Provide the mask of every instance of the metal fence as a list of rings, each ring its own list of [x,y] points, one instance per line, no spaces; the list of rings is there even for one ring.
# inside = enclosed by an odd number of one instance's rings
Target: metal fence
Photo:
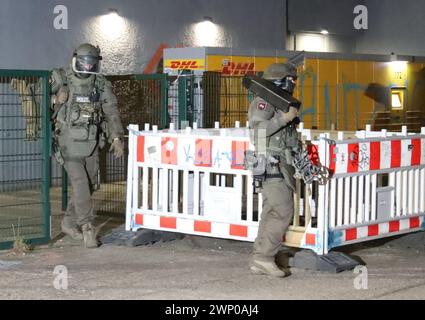
[[[178,102],[178,106],[172,109],[180,111],[177,117],[174,111],[174,119],[178,118],[180,122],[185,121],[189,123],[196,122],[198,127],[207,128],[213,128],[215,122],[220,122],[221,127],[232,128],[236,120],[244,123],[247,119],[248,107],[254,96],[242,86],[242,76],[223,76],[217,72],[206,72],[201,76],[187,75],[181,76],[177,86],[178,98],[173,100]]]
[[[244,124],[247,120],[248,108],[254,97],[242,84],[242,77],[236,76],[223,76],[220,80],[221,84],[220,97],[220,104],[219,108],[220,114],[220,123],[222,127],[232,127],[237,120]]]
[[[248,107],[254,96],[242,86],[242,76],[223,76],[217,72],[205,72],[201,76],[188,73],[183,73],[169,78],[168,97],[168,110],[171,120],[175,128],[181,128],[188,124],[197,123],[198,127],[206,128],[210,128],[214,127],[214,122],[219,122],[222,127],[232,127],[236,121],[245,122],[247,119]]]
[[[42,71],[22,71],[0,70],[0,248],[10,247],[14,241],[20,239],[30,243],[44,243],[50,240],[50,197],[49,193],[51,165],[50,158],[50,124],[48,114],[48,72]]]
[[[204,80],[204,76],[196,76],[190,73],[184,73],[177,76],[168,77],[168,112],[170,116],[170,123],[173,123],[175,128],[181,129],[196,122],[198,127],[205,127],[204,122],[204,87],[203,89]]]

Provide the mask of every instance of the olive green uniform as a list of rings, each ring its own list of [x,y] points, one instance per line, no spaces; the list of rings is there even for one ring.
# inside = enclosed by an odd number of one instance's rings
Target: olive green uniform
[[[266,151],[266,157],[272,156],[279,158],[279,165],[273,166],[268,162],[266,179],[262,184],[263,208],[257,236],[254,245],[254,259],[273,260],[280,247],[283,237],[291,222],[294,211],[293,193],[295,189],[294,168],[287,163],[291,163],[290,153],[286,151],[295,148],[298,144],[298,136],[295,128],[282,118],[271,104],[258,97],[250,104],[248,114],[250,129],[250,137],[251,141],[255,146],[257,151],[261,149]],[[266,144],[262,146],[259,144]]]
[[[94,218],[94,212],[91,197],[92,193],[99,188],[98,175],[99,166],[98,149],[104,147],[106,136],[111,143],[115,138],[122,138],[124,133],[117,107],[117,100],[112,91],[111,83],[102,75],[91,75],[86,78],[79,78],[72,72],[71,68],[53,70],[51,76],[52,94],[56,94],[61,87],[67,86],[69,92],[68,99],[63,105],[53,105],[54,135],[53,133],[55,158],[64,166],[72,185],[72,195],[65,216],[65,220],[71,221],[79,226],[93,222]]]

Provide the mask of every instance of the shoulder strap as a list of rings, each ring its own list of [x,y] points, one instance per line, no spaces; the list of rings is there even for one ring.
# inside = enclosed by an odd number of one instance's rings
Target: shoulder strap
[[[58,70],[63,80],[63,84],[66,85],[68,85],[68,78],[66,72],[63,68],[62,68],[58,69]]]
[[[67,80],[67,84],[68,86],[72,85],[72,79],[73,73],[70,67],[67,67],[64,71],[66,76],[65,76]]]

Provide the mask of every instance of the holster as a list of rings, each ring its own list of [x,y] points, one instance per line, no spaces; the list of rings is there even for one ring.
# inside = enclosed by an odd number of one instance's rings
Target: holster
[[[283,174],[280,171],[280,157],[276,156],[273,156],[276,162],[274,162],[268,161],[266,170],[261,174],[259,175],[253,175],[253,180],[254,192],[259,193],[262,188],[263,182],[273,178],[284,178]]]

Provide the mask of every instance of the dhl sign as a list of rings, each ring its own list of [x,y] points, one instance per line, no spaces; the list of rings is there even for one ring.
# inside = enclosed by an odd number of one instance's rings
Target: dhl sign
[[[165,69],[182,70],[205,70],[205,60],[203,59],[166,59],[165,62]]]
[[[245,75],[249,74],[254,75],[255,73],[255,63],[253,62],[231,62],[227,59],[223,60],[223,67],[221,73],[224,75]]]
[[[263,71],[271,64],[277,62],[283,62],[286,60],[283,58],[269,57],[260,57],[238,56],[231,56],[209,55],[207,57],[207,61],[208,71],[220,72],[222,75],[233,76],[238,76],[251,75],[257,73],[255,72]]]

